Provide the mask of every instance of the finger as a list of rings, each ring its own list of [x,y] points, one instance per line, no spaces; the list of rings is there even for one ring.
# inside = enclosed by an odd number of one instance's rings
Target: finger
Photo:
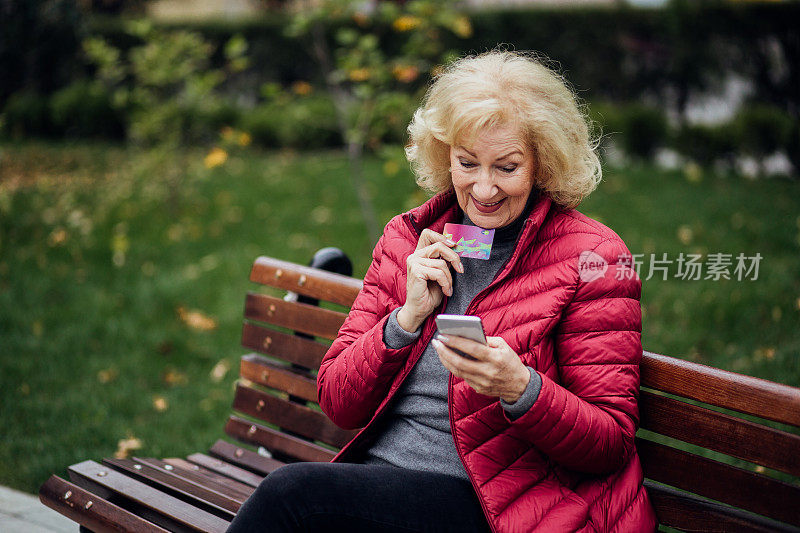
[[[497,336],[498,337],[492,336],[493,337],[487,336],[487,343],[489,347],[494,348],[504,348],[509,347],[508,343],[506,342],[504,338]]]
[[[439,339],[447,346],[468,354],[479,361],[488,361],[491,357],[491,348],[488,346],[467,338],[450,335],[444,336],[440,335]]]
[[[443,235],[427,228],[422,231],[415,250],[419,250],[428,246],[436,242],[448,243],[446,242],[452,243],[451,246],[455,245],[455,243],[447,238]]]
[[[431,341],[443,365],[452,373],[456,376],[465,379],[470,377],[482,375],[481,368],[481,363],[468,359],[454,351],[436,338]]]
[[[452,274],[447,263],[443,259],[438,259],[420,258],[417,263],[431,268],[435,268],[441,270],[447,278],[449,286],[452,288],[453,283]]]
[[[420,264],[416,264],[412,269],[412,274],[415,278],[423,280],[432,281],[438,283],[444,293],[448,296],[452,296],[452,282],[449,278],[449,273],[447,274],[441,269]]]
[[[423,254],[426,257],[432,257],[430,258],[440,257],[453,265],[454,269],[463,274],[464,270],[460,256],[444,242],[437,242],[419,250],[419,253]]]

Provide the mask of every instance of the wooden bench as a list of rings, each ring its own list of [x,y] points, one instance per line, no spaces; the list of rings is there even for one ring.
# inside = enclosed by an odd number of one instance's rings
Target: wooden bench
[[[243,356],[231,414],[225,425],[225,432],[242,445],[219,440],[205,453],[163,460],[148,458],[89,460],[68,467],[70,482],[53,475],[40,489],[41,501],[92,531],[224,531],[238,509],[262,478],[284,463],[298,461],[328,461],[356,432],[339,429],[316,407],[315,373],[330,341],[335,336],[361,286],[361,280],[262,256],[254,262],[250,276],[252,282],[291,292],[284,298],[260,291],[246,294],[242,344],[253,352]],[[662,525],[688,531],[800,531],[800,389],[647,352],[642,360],[641,429],[637,440],[650,494]],[[333,248],[318,252],[315,265],[345,271],[350,262]],[[318,307],[317,299],[334,304]]]

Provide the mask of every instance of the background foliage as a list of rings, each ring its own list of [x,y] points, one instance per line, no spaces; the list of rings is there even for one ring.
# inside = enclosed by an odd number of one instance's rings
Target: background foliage
[[[241,22],[209,22],[160,25],[162,38],[172,30],[198,36],[207,48],[208,70],[229,68],[225,44],[236,38],[247,44],[248,69],[227,75],[218,88],[228,97],[210,103],[209,109],[186,105],[169,114],[203,138],[213,138],[221,123],[250,130],[256,142],[267,147],[296,145],[309,123],[303,116],[315,114],[322,123],[338,126],[311,136],[313,146],[338,146],[349,142],[337,116],[337,93],[331,88],[330,70],[315,54],[314,39],[331,51],[361,48],[360,55],[331,53],[335,69],[373,57],[373,67],[382,58],[414,58],[418,62],[432,57],[419,43],[434,44],[440,51],[479,52],[503,43],[520,50],[536,50],[556,59],[582,97],[605,111],[595,115],[613,143],[634,157],[650,157],[656,149],[667,146],[703,164],[730,163],[734,151],[762,160],[779,150],[787,156],[797,176],[800,163],[800,36],[791,21],[800,18],[799,2],[774,3],[672,0],[665,9],[587,7],[568,9],[536,9],[474,12],[465,19],[469,29],[453,32],[456,16],[437,24],[452,30],[436,33],[395,31],[389,21],[403,13],[359,15],[342,9],[336,16],[318,17],[312,26],[280,11],[266,11],[263,17]],[[109,134],[120,133],[120,123],[135,137],[128,114],[136,112],[134,107],[116,116],[110,111],[112,99],[80,79],[95,73],[78,44],[85,36],[102,39],[125,55],[127,49],[141,47],[142,37],[131,33],[126,19],[92,16],[82,21],[74,8],[67,17],[52,17],[53,10],[67,11],[68,2],[36,0],[17,17],[1,19],[0,66],[12,81],[0,91],[1,129],[10,137],[99,135],[82,117],[95,115],[109,118]],[[374,150],[382,142],[403,141],[406,121],[429,77],[423,65],[385,61],[386,66],[406,73],[403,90],[393,96],[370,131],[367,147]],[[747,109],[721,127],[688,123],[684,112],[691,101],[719,92],[731,76],[751,86]],[[12,42],[25,20],[58,43],[58,68],[52,69],[38,50],[11,60],[17,42],[33,44],[28,35]],[[283,125],[270,118],[274,104],[272,88],[279,87],[294,95],[285,101],[288,115],[300,118]],[[84,94],[85,109],[54,98],[53,92],[77,79],[70,94]],[[752,139],[752,126],[775,130],[771,143]],[[320,36],[306,30],[319,24]],[[414,66],[420,74],[409,76]]]

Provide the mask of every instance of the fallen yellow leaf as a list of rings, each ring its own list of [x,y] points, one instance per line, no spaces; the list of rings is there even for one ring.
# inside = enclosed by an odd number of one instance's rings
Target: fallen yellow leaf
[[[228,157],[228,155],[226,151],[218,147],[214,147],[206,156],[204,159],[204,164],[208,169],[214,168],[221,165],[225,163]]]
[[[167,370],[162,376],[163,381],[168,385],[180,385],[187,384],[188,380],[187,376],[183,373],[179,372],[175,370]]]
[[[218,382],[222,380],[228,372],[230,368],[230,363],[226,360],[220,360],[212,369],[210,373],[211,381]]]
[[[188,326],[193,329],[204,331],[214,330],[217,326],[217,321],[197,310],[188,310],[181,306],[178,309],[178,313],[182,321]]]
[[[99,382],[104,384],[109,383],[113,381],[117,378],[119,374],[118,370],[113,368],[108,368],[110,369],[106,369],[100,370],[97,374],[97,378]]]
[[[118,447],[113,456],[118,459],[125,459],[129,457],[131,451],[137,450],[142,447],[142,443],[140,439],[134,437],[130,437],[126,439],[121,439],[118,443]]]
[[[168,403],[166,399],[162,396],[153,396],[153,406],[155,410],[159,412],[165,412],[168,408]]]

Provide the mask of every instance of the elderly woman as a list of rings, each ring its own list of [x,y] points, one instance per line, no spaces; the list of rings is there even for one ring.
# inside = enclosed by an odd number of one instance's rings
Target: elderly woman
[[[597,186],[601,171],[584,115],[562,79],[536,59],[519,53],[496,51],[458,60],[437,77],[410,124],[407,154],[421,186],[439,193],[416,209],[391,219],[378,243],[361,292],[319,369],[318,386],[320,407],[342,428],[363,428],[330,463],[301,463],[284,466],[268,476],[236,517],[230,530],[299,531],[652,531],[656,524],[634,443],[641,352],[640,281],[631,268],[627,246],[612,230],[573,209]],[[443,231],[447,222],[495,230],[489,260],[461,257]],[[439,313],[475,315],[482,319],[489,343],[483,344],[460,337],[438,335],[434,319]]]

